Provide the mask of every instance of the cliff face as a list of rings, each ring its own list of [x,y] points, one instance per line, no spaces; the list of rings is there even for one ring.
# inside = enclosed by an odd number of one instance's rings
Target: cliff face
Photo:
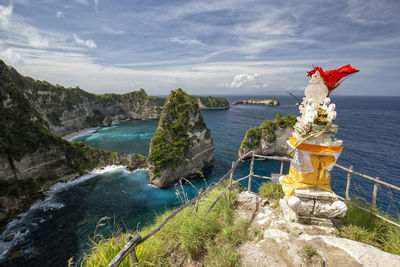
[[[253,149],[257,154],[262,155],[276,155],[283,156],[287,155],[290,149],[286,142],[289,138],[293,131],[293,127],[297,120],[295,115],[289,115],[283,118],[281,114],[277,114],[275,120],[271,120],[265,121],[258,127],[250,128],[247,132],[242,142],[239,150],[237,155],[242,156]]]
[[[149,158],[152,165],[150,173],[150,182],[159,187],[166,187],[174,183],[181,177],[188,177],[196,173],[206,167],[212,165],[214,158],[214,147],[210,131],[205,124],[197,103],[180,88],[170,94],[162,111],[157,130],[151,141],[150,147]]]
[[[25,79],[9,67],[0,64],[0,184],[0,231],[6,222],[11,220],[14,216],[28,208],[30,204],[42,196],[41,192],[57,182],[76,177],[95,167],[99,167],[112,164],[125,165],[132,169],[140,167],[147,167],[147,161],[145,157],[133,154],[125,155],[97,150],[86,146],[81,142],[71,143],[49,132],[49,122],[44,119],[43,113],[37,110],[35,103],[29,100],[24,89],[20,88]]]
[[[143,89],[122,95],[114,94],[95,95],[84,91],[79,88],[67,88],[57,85],[52,85],[45,81],[38,81],[31,78],[22,76],[16,71],[6,65],[0,59],[0,80],[4,82],[8,80],[12,80],[15,88],[21,90],[26,98],[39,113],[41,118],[47,122],[51,132],[57,135],[62,136],[89,127],[103,125],[108,125],[112,120],[127,119],[158,119],[161,111],[160,105],[163,101],[163,98],[148,96]]]
[[[272,98],[263,99],[265,100],[257,99],[241,100],[233,102],[232,104],[234,105],[241,104],[247,104],[264,105],[268,105],[277,106],[280,104],[278,99],[274,98],[270,97]]]

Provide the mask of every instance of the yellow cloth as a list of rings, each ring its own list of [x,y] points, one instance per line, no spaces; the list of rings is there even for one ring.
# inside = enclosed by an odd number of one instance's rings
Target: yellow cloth
[[[333,155],[324,155],[310,154],[310,159],[313,167],[313,171],[308,173],[304,173],[296,170],[293,166],[290,166],[289,174],[285,176],[282,181],[282,188],[287,198],[291,197],[294,193],[294,190],[304,188],[316,186],[328,191],[332,192],[330,185],[330,176],[327,175],[326,167],[327,167],[335,163],[336,159]]]
[[[294,137],[290,137],[289,140],[290,145],[294,148],[311,152],[316,153],[335,153],[339,152],[343,150],[343,145],[339,146],[325,146],[315,145],[303,143],[299,144],[301,145],[296,144],[298,143],[298,139]]]

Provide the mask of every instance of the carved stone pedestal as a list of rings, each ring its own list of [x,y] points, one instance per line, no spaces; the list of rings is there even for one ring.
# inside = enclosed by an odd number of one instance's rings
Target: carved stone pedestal
[[[325,226],[332,227],[335,219],[344,217],[347,211],[347,207],[345,203],[339,200],[336,194],[323,190],[317,187],[310,187],[312,188],[296,189],[294,195],[288,199],[285,197],[280,200],[280,206],[286,220],[304,224]]]

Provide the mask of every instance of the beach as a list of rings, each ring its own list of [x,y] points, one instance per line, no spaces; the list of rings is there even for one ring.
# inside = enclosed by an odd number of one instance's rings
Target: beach
[[[82,135],[90,131],[93,131],[97,128],[87,128],[83,129],[79,131],[74,132],[64,136],[62,136],[62,138],[67,140],[70,141],[74,138]]]

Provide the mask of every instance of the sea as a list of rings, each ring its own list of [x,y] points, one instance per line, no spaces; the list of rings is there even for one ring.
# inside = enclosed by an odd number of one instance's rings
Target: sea
[[[215,182],[229,170],[233,161],[237,160],[239,147],[246,132],[250,127],[255,127],[265,120],[273,119],[277,113],[299,115],[296,100],[289,96],[276,96],[280,102],[280,106],[244,105],[232,105],[229,110],[202,110],[206,124],[210,128],[215,148],[215,164],[204,171],[205,179],[195,178],[192,185],[182,185],[176,184],[166,189],[159,189],[149,183],[148,170],[137,170],[130,172],[122,166],[112,166],[99,170],[95,170],[73,181],[56,184],[46,192],[46,199],[35,203],[29,210],[10,223],[7,230],[0,235],[0,265],[9,266],[66,266],[69,259],[73,256],[73,262],[78,265],[89,251],[91,244],[100,236],[104,237],[131,229],[139,229],[144,226],[153,223],[156,216],[164,211],[181,205],[185,198],[189,199],[197,195],[200,189],[206,187]],[[344,149],[337,163],[345,167],[354,166],[355,171],[374,177],[395,185],[400,186],[400,102],[400,97],[381,97],[339,96],[331,95],[331,102],[336,104],[337,118],[334,123],[340,126],[337,138],[343,140]],[[82,141],[90,146],[119,153],[138,153],[148,155],[149,143],[159,123],[155,120],[128,120],[114,122],[111,127],[99,127],[73,139]],[[400,193],[380,186],[378,190],[378,206],[381,211],[396,217],[400,215]],[[373,183],[368,180],[353,175],[351,181],[351,198],[371,203]],[[272,173],[279,173],[281,162],[272,160],[256,160],[255,165],[255,174],[268,176]],[[331,179],[332,188],[339,195],[344,196],[347,173],[335,167]],[[249,172],[249,161],[241,163],[235,171],[235,178],[245,177]],[[242,99],[257,98],[265,98],[266,96],[224,96],[231,102]],[[253,179],[252,191],[257,192],[259,186],[265,180]],[[12,241],[5,241],[10,235],[14,237]],[[283,171],[288,171],[290,165],[286,164]],[[247,188],[247,180],[241,185]]]

